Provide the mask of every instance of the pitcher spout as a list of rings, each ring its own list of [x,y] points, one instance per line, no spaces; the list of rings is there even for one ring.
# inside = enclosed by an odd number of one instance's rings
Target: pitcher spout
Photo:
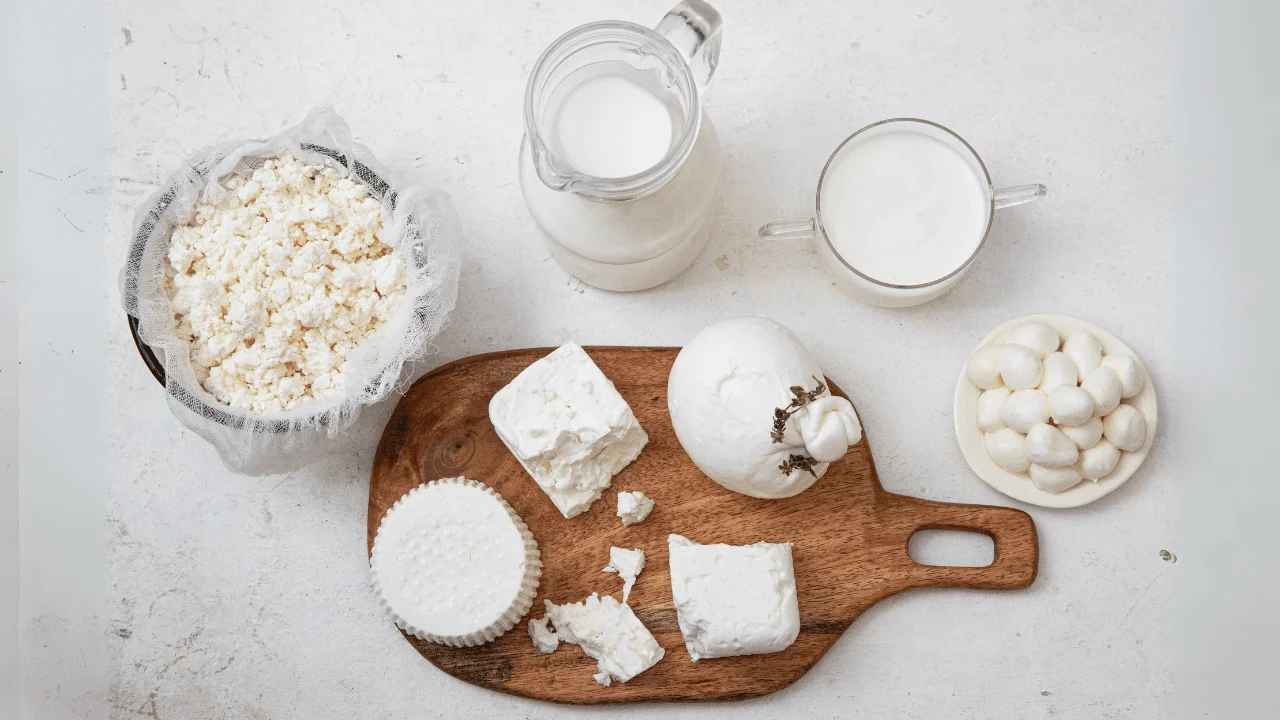
[[[526,142],[531,142],[530,153],[532,162],[536,173],[541,182],[550,189],[558,191],[567,191],[571,190],[576,177],[574,173],[569,172],[557,167],[556,159],[541,143],[534,139],[526,138]]]

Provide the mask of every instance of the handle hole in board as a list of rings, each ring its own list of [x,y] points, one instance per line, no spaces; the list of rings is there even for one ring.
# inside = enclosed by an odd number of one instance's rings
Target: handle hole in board
[[[935,529],[923,529],[915,532],[909,539],[908,550],[912,560],[922,565],[946,567],[988,567],[994,562],[995,544],[991,537],[981,532]]]

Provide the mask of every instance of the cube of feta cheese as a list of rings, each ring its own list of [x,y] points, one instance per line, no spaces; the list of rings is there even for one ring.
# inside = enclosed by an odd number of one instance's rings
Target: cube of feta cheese
[[[613,477],[637,457],[649,439],[624,399],[580,346],[569,342],[528,367],[490,399],[489,416],[500,438],[567,519],[586,511],[610,484]]]
[[[641,522],[647,518],[654,506],[654,501],[638,491],[630,492],[618,492],[617,501],[617,516],[621,519],[623,526],[629,526]]]
[[[758,543],[746,546],[721,544],[701,545],[675,534],[669,536],[670,569],[673,593],[680,628],[691,660],[776,652],[790,646],[798,636],[800,625],[791,544]]]
[[[560,641],[579,645],[588,656],[597,660],[599,672],[594,677],[601,684],[607,686],[614,680],[624,683],[657,663],[666,653],[630,607],[609,596],[602,598],[594,593],[582,602],[556,605],[546,599],[546,616],[554,626]]]

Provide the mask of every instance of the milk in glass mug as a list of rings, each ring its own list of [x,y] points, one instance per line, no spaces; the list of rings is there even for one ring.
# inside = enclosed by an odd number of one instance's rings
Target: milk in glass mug
[[[796,221],[772,222],[760,228],[761,237],[813,239],[824,266],[844,288],[863,301],[887,307],[906,307],[934,300],[958,283],[986,242],[996,210],[1032,201],[1046,194],[1045,185],[1033,184],[995,190],[984,162],[966,141],[945,127],[923,119],[887,119],[862,128],[841,143],[830,156],[819,179],[813,218]]]
[[[713,75],[719,58],[721,18],[711,6],[700,0],[686,0],[671,10],[654,30],[628,22],[595,22],[571,30],[546,49],[531,70],[524,102],[526,133],[521,150],[519,177],[525,204],[542,232],[552,256],[564,269],[586,283],[608,290],[635,291],[665,283],[690,266],[708,242],[723,160],[718,137],[702,106],[700,91]]]

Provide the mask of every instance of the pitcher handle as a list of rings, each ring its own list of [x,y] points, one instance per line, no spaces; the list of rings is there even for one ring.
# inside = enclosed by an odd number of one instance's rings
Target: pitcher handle
[[[655,29],[669,41],[686,60],[699,87],[703,87],[709,82],[717,67],[720,55],[722,20],[720,14],[710,5],[702,0],[683,0],[664,16]]]

